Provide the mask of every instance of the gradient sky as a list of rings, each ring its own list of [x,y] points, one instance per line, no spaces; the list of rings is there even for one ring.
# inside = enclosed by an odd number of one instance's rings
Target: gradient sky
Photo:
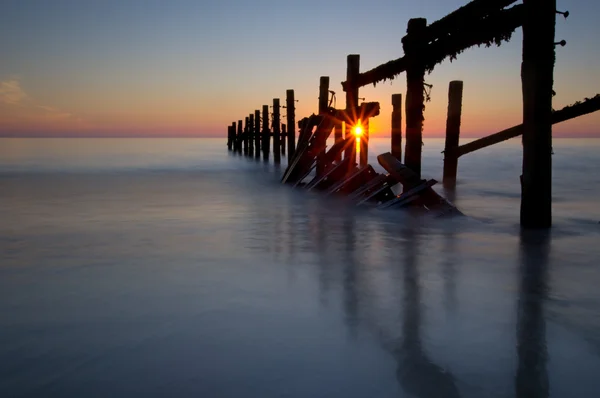
[[[297,119],[316,112],[319,76],[330,76],[339,109],[345,105],[340,82],[345,79],[346,54],[361,54],[361,71],[403,55],[401,43],[409,17],[426,17],[430,23],[465,4],[468,0],[164,0],[3,0],[0,4],[0,135],[175,136],[225,135],[227,125],[279,97],[284,101],[286,89],[296,89]],[[464,80],[463,136],[481,136],[521,123],[520,65],[521,29],[511,41],[498,49],[473,48],[451,63],[447,60],[425,79],[433,85],[432,100],[426,107],[425,136],[441,136],[445,127],[448,82],[455,79]],[[561,17],[557,20],[557,41],[565,39],[569,44],[557,50],[554,105],[556,109],[600,92],[600,0],[558,0],[559,9],[572,13],[566,21]],[[382,114],[373,120],[371,131],[383,135],[389,131],[392,93],[405,93],[405,79],[404,74],[392,82],[362,89],[360,97],[382,103]],[[555,127],[555,136],[600,136],[600,112]]]

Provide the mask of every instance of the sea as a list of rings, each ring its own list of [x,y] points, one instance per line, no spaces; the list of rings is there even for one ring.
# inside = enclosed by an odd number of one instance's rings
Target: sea
[[[461,157],[456,192],[445,192],[440,183],[433,187],[465,213],[462,217],[434,218],[405,211],[358,208],[342,199],[279,184],[285,165],[242,156],[227,151],[225,139],[0,139],[0,397],[158,397],[255,398],[500,397],[600,397],[600,139],[554,139],[553,153],[553,228],[548,231],[522,231],[519,226],[521,144],[519,138]],[[441,139],[425,139],[423,149],[423,176],[441,181],[443,160]],[[377,169],[376,155],[389,151],[389,139],[371,139],[369,159]]]

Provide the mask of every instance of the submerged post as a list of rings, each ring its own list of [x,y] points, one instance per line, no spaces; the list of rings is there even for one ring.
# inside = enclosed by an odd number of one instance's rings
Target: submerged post
[[[267,162],[269,158],[270,146],[270,142],[269,119],[269,109],[268,105],[263,105],[262,114],[262,139],[263,159]]]
[[[287,123],[288,129],[287,133],[288,153],[288,163],[291,164],[293,158],[295,153],[296,148],[295,133],[296,129],[295,114],[295,105],[294,90],[290,89],[286,91],[286,97]]]
[[[281,146],[280,123],[280,99],[276,98],[277,99],[273,99],[273,120],[272,124],[273,132],[273,145],[274,163],[279,164],[281,160],[281,151],[280,144]]]
[[[286,124],[281,123],[281,135],[282,139],[281,144],[281,155],[285,157],[286,151],[286,139],[287,131]]]
[[[232,143],[232,149],[234,152],[237,151],[237,147],[236,130],[236,122],[232,122],[231,126],[230,127],[231,131]]]
[[[427,20],[423,18],[409,19],[407,30],[407,35],[402,39],[405,56],[408,61],[408,66],[406,71],[407,79],[406,112],[406,138],[405,161],[406,166],[416,173],[420,179],[421,176],[422,135],[424,115],[424,79],[425,69],[421,56],[425,50],[422,48],[427,44],[424,40],[424,35],[427,25]]]
[[[347,83],[346,96],[346,110],[352,119],[353,124],[358,117],[357,116],[359,88],[357,81],[360,71],[360,55],[356,54],[352,54],[347,56],[347,74],[346,79]],[[351,158],[349,163],[352,167],[356,162],[356,150],[355,145],[350,145],[345,152],[345,158]],[[352,134],[352,126],[346,123],[346,139]]]
[[[252,157],[254,156],[254,142],[255,138],[254,137],[255,133],[254,126],[254,114],[250,114],[249,117],[248,133],[249,145],[249,153],[248,155]]]
[[[236,137],[237,145],[237,150],[240,154],[242,152],[242,148],[243,128],[243,122],[242,120],[238,120],[237,127],[237,133]]]
[[[231,126],[228,126],[227,139],[227,144],[228,150],[232,151],[233,137],[232,130]]]
[[[248,156],[249,148],[249,118],[245,116],[245,121],[243,133],[243,147],[244,155]]]
[[[369,118],[368,118],[361,122],[363,131],[359,138],[360,148],[360,159],[359,163],[360,167],[365,167],[368,163],[368,155],[369,133]]]
[[[462,107],[463,85],[463,81],[452,81],[449,86],[447,120],[444,156],[443,185],[447,188],[454,188],[456,184],[458,161],[458,156],[455,152],[459,145]]]
[[[393,110],[391,116],[391,153],[398,161],[402,162],[402,94],[392,94],[392,102]]]
[[[521,209],[520,216],[521,226],[527,228],[550,228],[552,223],[551,203],[552,151],[552,112],[553,78],[555,58],[555,40],[556,0],[524,0],[525,12],[523,27],[523,57],[521,73],[523,100],[523,163]]]
[[[334,143],[336,144],[343,140],[343,122],[337,119],[334,125]],[[342,159],[342,154],[341,152],[336,156],[335,161],[340,162]]]
[[[329,85],[330,80],[328,76],[321,76],[320,79],[319,89],[318,108],[318,114],[327,117],[328,109]],[[316,175],[319,176],[323,174],[325,166],[323,159],[325,154],[326,142],[325,140],[319,140],[320,142],[316,143],[319,152],[316,158]]]
[[[260,112],[259,110],[255,110],[254,117],[254,128],[255,150],[255,157],[258,158],[260,157],[261,140],[260,127]]]

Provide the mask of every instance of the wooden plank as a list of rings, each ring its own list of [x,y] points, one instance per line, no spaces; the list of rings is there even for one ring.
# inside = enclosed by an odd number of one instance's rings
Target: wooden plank
[[[392,200],[384,203],[377,207],[379,209],[384,209],[392,207],[397,206],[401,207],[413,201],[417,198],[419,194],[431,187],[438,182],[432,178],[431,180],[425,181],[419,185],[403,193]]]
[[[371,179],[375,178],[377,174],[371,166],[367,164],[367,166],[360,168],[356,171],[348,176],[348,178],[344,179],[334,186],[327,191],[327,194],[345,193],[347,194],[352,192],[358,189],[362,185],[368,183]]]
[[[523,132],[523,125],[521,124],[491,135],[478,139],[466,144],[461,145],[455,149],[457,157],[459,157],[475,151],[504,141],[513,138],[520,136]],[[552,123],[556,124],[598,111],[600,110],[600,94],[596,96],[574,104],[552,113]]]
[[[308,191],[310,191],[316,188],[319,189],[326,188],[330,186],[336,182],[327,181],[337,174],[346,175],[348,170],[348,165],[349,159],[344,159],[339,163],[331,167],[321,176],[316,176],[306,187]],[[327,187],[323,187],[323,185],[327,185]],[[329,184],[324,184],[325,181]]]
[[[391,153],[387,152],[387,153],[382,154],[377,157],[379,164],[392,176],[400,183],[405,187],[411,187],[420,184],[421,182],[420,178],[410,169],[398,161]]]

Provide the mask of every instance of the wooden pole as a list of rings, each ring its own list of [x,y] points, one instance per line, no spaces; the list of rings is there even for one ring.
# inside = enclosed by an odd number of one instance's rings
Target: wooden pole
[[[369,117],[361,122],[363,130],[363,134],[359,137],[360,147],[360,161],[359,163],[360,167],[365,167],[368,163],[368,155],[369,133]]]
[[[552,112],[553,78],[555,58],[555,43],[556,0],[524,0],[525,12],[523,27],[523,58],[521,72],[523,100],[523,163],[521,209],[521,226],[525,228],[550,228],[552,223],[551,203],[552,151]]]
[[[249,156],[252,157],[254,156],[254,143],[255,139],[254,134],[255,136],[254,124],[255,126],[254,119],[254,114],[249,114],[248,136],[249,144]]]
[[[453,188],[456,184],[458,161],[458,157],[455,153],[459,145],[459,141],[462,109],[463,81],[452,81],[449,86],[447,119],[444,158],[443,183],[445,188]]]
[[[238,120],[237,127],[237,134],[236,138],[237,142],[237,150],[240,154],[242,151],[242,146],[243,126],[243,122],[242,120]]]
[[[320,79],[319,89],[318,108],[318,115],[327,115],[328,111],[329,84],[330,80],[328,76],[321,76]],[[316,143],[317,147],[320,152],[317,154],[316,161],[316,175],[319,176],[323,175],[325,166],[324,162],[324,158],[326,146],[326,140],[320,140],[320,142]]]
[[[423,35],[426,29],[427,24],[427,20],[422,18],[408,20],[407,35],[403,39],[403,43],[404,51],[409,63],[406,73],[407,77],[406,118],[406,137],[405,160],[405,165],[415,172],[420,179],[421,176],[422,135],[424,115],[424,79],[425,69],[421,59],[422,49],[426,44],[423,40]]]
[[[281,155],[285,157],[286,151],[286,142],[287,128],[286,124],[281,123],[281,135],[282,139],[281,144]]]
[[[255,150],[255,157],[258,158],[260,157],[261,142],[260,125],[260,112],[259,110],[255,110],[254,117],[254,124],[255,122],[254,128]]]
[[[233,137],[232,130],[231,126],[228,126],[227,144],[228,150],[232,150],[233,141]]]
[[[359,116],[356,114],[358,107],[359,86],[358,86],[357,81],[360,71],[360,55],[356,54],[347,55],[347,73],[346,80],[348,84],[346,94],[346,111],[350,112],[353,124]],[[355,145],[350,145],[346,150],[344,156],[346,158],[350,158],[350,165],[353,166],[356,162],[356,152]],[[349,126],[346,122],[346,139],[352,134],[352,125]]]
[[[249,148],[249,118],[245,116],[245,121],[243,133],[243,147],[244,155],[248,156]]]
[[[280,99],[276,98],[277,99],[273,99],[273,120],[272,124],[273,132],[273,146],[274,162],[278,165],[281,161],[281,150],[280,145],[281,147],[280,114]]]
[[[402,162],[402,94],[392,94],[392,103],[393,109],[391,117],[391,153],[398,161]]]
[[[286,97],[287,123],[288,129],[287,133],[288,151],[288,163],[291,164],[295,153],[296,147],[296,138],[295,134],[296,132],[295,109],[295,105],[294,90],[290,89],[286,91]]]
[[[269,119],[269,109],[268,105],[263,105],[262,114],[262,139],[263,159],[267,162],[269,158],[270,146],[270,142]]]
[[[343,122],[341,121],[336,121],[334,127],[334,143],[336,144],[344,140],[343,135]],[[335,161],[339,163],[342,159],[342,154],[340,151],[339,155],[336,156]]]
[[[236,131],[236,122],[232,122],[231,127],[230,125],[231,130],[232,142],[232,149],[234,152],[237,151]]]

